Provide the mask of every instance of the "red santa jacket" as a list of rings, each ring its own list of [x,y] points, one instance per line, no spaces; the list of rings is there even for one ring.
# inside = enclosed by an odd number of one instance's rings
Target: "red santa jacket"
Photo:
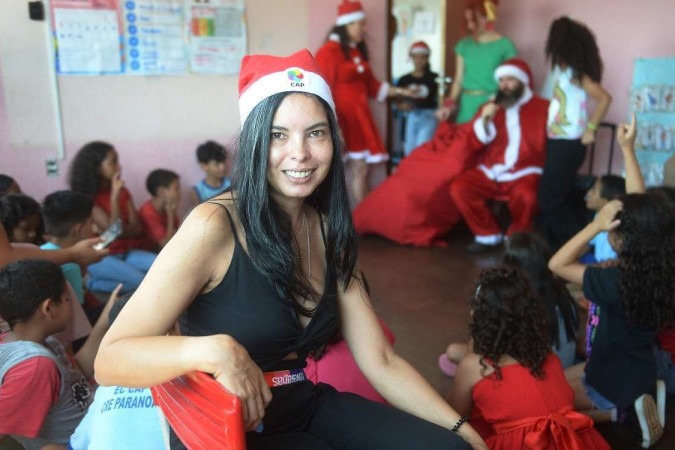
[[[468,150],[481,151],[478,168],[483,171],[489,179],[499,182],[505,182],[512,181],[530,174],[542,174],[546,153],[546,126],[549,101],[533,95],[530,89],[526,88],[524,94],[516,104],[508,108],[500,108],[496,114],[494,120],[485,127],[479,111],[473,121],[473,133],[469,133],[467,141]]]
[[[347,148],[350,152],[362,153],[363,157],[386,153],[371,113],[369,99],[374,97],[379,101],[385,101],[390,87],[388,83],[377,80],[373,74],[369,65],[357,47],[350,48],[349,59],[346,59],[341,46],[336,36],[332,36],[319,50],[316,55],[317,62],[331,90],[335,104],[339,123],[342,130]]]

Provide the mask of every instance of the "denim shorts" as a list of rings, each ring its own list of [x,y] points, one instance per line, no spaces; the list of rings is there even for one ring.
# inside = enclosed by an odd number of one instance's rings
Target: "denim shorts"
[[[588,384],[585,375],[582,379],[583,385],[588,396],[591,400],[594,407],[602,411],[608,411],[617,407],[609,400]]]

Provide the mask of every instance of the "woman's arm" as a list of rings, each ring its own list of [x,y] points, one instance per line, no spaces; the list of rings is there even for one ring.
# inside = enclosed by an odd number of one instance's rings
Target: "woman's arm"
[[[338,297],[342,325],[342,333],[360,369],[369,381],[384,398],[397,408],[444,427],[450,429],[460,420],[461,416],[449,406],[412,366],[396,354],[384,335],[361,282],[354,279],[344,292],[340,287]],[[471,426],[466,423],[458,429],[458,434],[477,449],[486,449],[484,442]]]
[[[587,94],[589,96],[596,101],[596,106],[588,121],[588,127],[582,137],[582,143],[588,145],[595,141],[595,133],[599,124],[601,123],[611,103],[612,99],[609,93],[598,83],[594,81],[589,77],[584,75],[581,80],[581,86]]]
[[[596,216],[594,220],[590,223],[562,247],[556,252],[549,262],[549,269],[555,274],[568,281],[581,285],[583,281],[586,265],[579,262],[579,259],[586,250],[590,241],[601,231],[610,231],[618,226],[620,222],[615,219],[616,215],[622,208],[621,202],[617,200],[613,200],[605,205]]]
[[[96,378],[102,385],[117,385],[135,387],[146,387],[162,383],[191,371],[201,371],[211,374],[227,389],[242,400],[246,429],[253,429],[263,417],[266,404],[271,400],[271,394],[260,369],[250,358],[246,350],[231,337],[224,335],[193,337],[165,335],[198,294],[214,287],[228,270],[234,247],[234,239],[226,214],[221,206],[205,203],[195,208],[173,238],[159,255],[139,287],[125,306],[102,340],[95,363]]]

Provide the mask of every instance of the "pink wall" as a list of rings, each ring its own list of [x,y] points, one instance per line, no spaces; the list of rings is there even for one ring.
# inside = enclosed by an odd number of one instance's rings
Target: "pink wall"
[[[521,56],[531,64],[539,88],[547,71],[544,55],[544,48],[549,26],[554,19],[562,15],[569,15],[574,19],[586,23],[595,33],[605,66],[602,85],[613,95],[613,103],[606,117],[607,121],[618,123],[627,119],[629,91],[633,73],[633,62],[638,57],[675,56],[675,28],[666,18],[675,17],[675,2],[666,0],[655,0],[647,2],[638,2],[634,0],[568,0],[564,1],[520,0],[501,1],[498,27],[501,32],[513,39]],[[600,139],[595,165],[596,171],[605,171],[608,145]],[[621,154],[615,156],[615,172],[624,167]]]

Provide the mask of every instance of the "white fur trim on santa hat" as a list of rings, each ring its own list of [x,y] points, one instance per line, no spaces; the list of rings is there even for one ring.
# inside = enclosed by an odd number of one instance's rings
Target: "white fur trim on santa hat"
[[[260,78],[252,84],[240,95],[239,101],[240,117],[242,125],[250,113],[256,105],[266,98],[275,94],[283,92],[298,92],[314,94],[326,101],[335,114],[335,107],[329,86],[323,78],[318,74],[295,67],[290,67],[282,71],[271,73]],[[299,78],[290,76],[293,72],[303,75]]]
[[[336,20],[336,25],[341,26],[349,24],[360,20],[365,19],[366,16],[364,11],[356,11],[354,12],[338,16]]]
[[[428,55],[430,54],[430,50],[427,46],[421,45],[413,45],[410,50],[410,55],[417,54],[421,54]]]
[[[516,78],[526,85],[529,85],[530,79],[527,73],[517,66],[508,64],[504,64],[499,66],[496,70],[494,75],[497,82],[499,81],[499,79],[505,76],[511,76]]]

